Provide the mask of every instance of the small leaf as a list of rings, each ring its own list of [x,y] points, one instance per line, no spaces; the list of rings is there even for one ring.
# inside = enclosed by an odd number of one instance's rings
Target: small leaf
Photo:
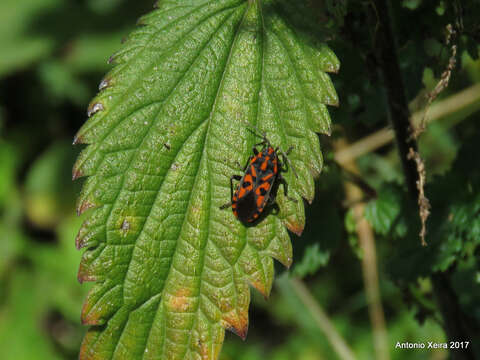
[[[308,275],[314,274],[320,267],[325,266],[328,262],[330,257],[330,253],[325,251],[321,251],[319,244],[313,244],[305,249],[305,253],[303,258],[301,262],[296,265],[293,272],[294,275],[302,278]]]
[[[80,359],[163,359],[218,358],[226,328],[245,338],[248,325],[249,283],[267,297],[270,293],[274,271],[272,257],[289,267],[292,260],[292,248],[286,227],[299,235],[305,223],[302,197],[311,202],[314,196],[314,178],[321,172],[322,158],[316,132],[330,133],[330,120],[325,104],[337,105],[338,100],[331,81],[324,71],[338,71],[339,64],[333,52],[324,44],[313,42],[281,18],[282,2],[243,0],[163,0],[157,9],[140,20],[141,26],[131,34],[123,49],[110,59],[116,66],[101,82],[101,92],[92,102],[88,111],[91,117],[78,133],[74,142],[88,144],[74,166],[73,178],[88,176],[78,202],[78,213],[93,209],[77,235],[77,247],[85,248],[78,275],[79,281],[96,281],[84,305],[81,321],[92,326],[84,338]],[[271,213],[257,225],[247,228],[236,219],[231,211],[218,208],[230,199],[229,177],[238,172],[236,162],[245,163],[257,138],[246,127],[247,122],[266,132],[271,142],[285,150],[291,145],[295,147],[289,157],[298,174],[298,179],[289,171],[284,175],[289,185],[289,194],[298,202],[288,201],[280,187],[278,196],[279,214]]]
[[[403,223],[398,224],[398,219],[402,206],[402,192],[399,187],[392,185],[386,185],[378,192],[378,198],[369,202],[365,209],[365,217],[378,234],[385,235],[391,231],[392,227],[396,225],[396,231],[399,232],[399,236],[404,235],[406,231]]]

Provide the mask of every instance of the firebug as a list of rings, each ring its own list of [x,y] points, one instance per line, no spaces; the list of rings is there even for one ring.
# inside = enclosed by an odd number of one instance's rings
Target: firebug
[[[281,173],[287,171],[286,162],[293,171],[296,177],[297,175],[287,156],[294,147],[290,147],[286,152],[281,151],[279,147],[274,148],[264,133],[260,136],[257,132],[253,132],[258,136],[262,138],[261,142],[253,146],[253,155],[249,157],[245,166],[243,175],[234,175],[230,177],[231,201],[219,208],[224,209],[231,206],[234,215],[243,223],[253,223],[258,220],[267,205],[274,204],[277,190],[279,184],[283,184],[285,195],[291,200],[296,202],[298,200],[288,197],[288,185]],[[239,181],[234,190],[233,180]],[[256,149],[261,145],[261,150]]]

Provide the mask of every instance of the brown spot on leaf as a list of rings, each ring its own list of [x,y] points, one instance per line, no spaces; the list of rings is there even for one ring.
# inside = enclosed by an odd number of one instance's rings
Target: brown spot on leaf
[[[127,219],[124,219],[124,220],[121,226],[121,230],[125,233],[127,233],[130,228],[130,224]]]
[[[197,347],[202,360],[207,360],[211,358],[210,349],[209,343],[203,342],[203,341],[199,339],[197,343]]]
[[[192,298],[190,297],[191,293],[191,290],[187,288],[181,288],[176,290],[174,294],[170,295],[170,298],[168,302],[169,309],[179,312],[184,312],[188,310],[192,303]]]

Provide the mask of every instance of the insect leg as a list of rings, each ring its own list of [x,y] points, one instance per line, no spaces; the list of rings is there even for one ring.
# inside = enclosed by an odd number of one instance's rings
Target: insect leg
[[[292,150],[293,150],[294,146],[290,146],[285,153],[285,155],[289,155]]]
[[[242,176],[240,175],[232,175],[230,179],[230,183],[231,197],[232,201],[221,206],[220,205],[220,209],[224,209],[229,207],[232,205],[233,197],[233,180],[237,180],[238,181],[242,179]]]
[[[244,174],[247,169],[253,157],[254,156],[250,156],[247,161],[245,167],[243,168],[243,172]],[[256,150],[254,147],[254,152],[255,154],[255,150]],[[240,179],[236,179],[239,180],[242,178],[240,176]],[[257,153],[254,155],[258,154],[258,150]]]
[[[267,137],[266,138],[266,133],[264,130],[263,132],[259,130],[256,126],[250,125],[252,124],[247,123],[247,128],[255,135],[263,139],[262,142],[259,143],[254,146],[263,145],[267,145],[271,146],[271,145]]]
[[[233,175],[233,177],[232,175],[230,179],[231,195],[231,199],[233,199],[233,180],[235,180],[239,181],[243,178],[242,177],[241,175]]]
[[[297,179],[298,177],[297,173],[293,165],[289,159],[287,155],[291,152],[294,147],[292,146],[290,146],[286,153],[281,150],[276,149],[282,156],[281,168],[286,163],[288,164],[288,168],[291,168],[293,173]]]
[[[227,203],[219,207],[219,209],[223,210],[231,206],[232,204],[232,202],[228,202],[230,203]]]
[[[284,178],[279,173],[279,175],[278,179],[279,183],[283,184],[284,189],[284,193],[287,198],[288,199],[296,203],[298,202],[297,199],[293,198],[289,196],[288,195],[288,184]]]

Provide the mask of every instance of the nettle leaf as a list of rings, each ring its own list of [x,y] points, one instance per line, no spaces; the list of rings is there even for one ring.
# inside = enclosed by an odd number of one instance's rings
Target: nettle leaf
[[[82,321],[91,326],[82,345],[80,359],[164,359],[217,358],[227,328],[245,339],[248,324],[249,284],[268,297],[273,281],[273,257],[288,267],[292,262],[292,249],[287,228],[300,235],[305,221],[302,197],[310,202],[314,196],[314,179],[321,171],[322,157],[316,132],[329,134],[331,122],[325,105],[337,105],[338,101],[333,85],[325,72],[338,72],[339,61],[325,44],[315,42],[292,26],[281,16],[282,2],[243,0],[163,0],[157,9],[140,20],[141,27],[133,32],[121,51],[112,57],[115,67],[100,84],[100,92],[89,107],[90,118],[77,134],[75,142],[88,144],[74,166],[73,177],[88,176],[78,202],[78,213],[93,209],[76,238],[78,248],[85,248],[78,275],[79,281],[96,281],[83,306]],[[298,203],[286,199],[280,186],[277,212],[273,211],[258,224],[247,228],[236,219],[230,210],[219,210],[230,198],[229,177],[239,172],[236,162],[245,163],[257,138],[246,127],[247,122],[265,131],[274,145],[286,150],[291,144],[295,147],[289,157],[298,174],[298,179],[289,170],[285,175],[291,195]]]

